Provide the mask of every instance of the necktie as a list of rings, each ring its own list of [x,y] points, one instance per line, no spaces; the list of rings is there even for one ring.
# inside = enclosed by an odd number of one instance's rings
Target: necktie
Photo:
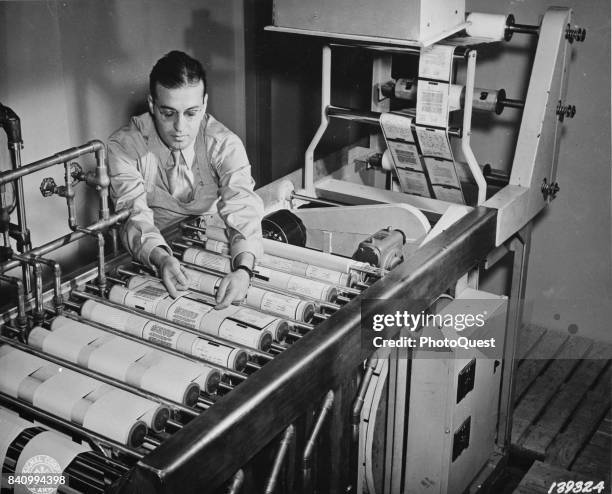
[[[192,172],[186,163],[180,151],[172,151],[173,166],[169,171],[168,176],[170,193],[181,202],[188,202],[191,198],[193,180],[193,176]]]

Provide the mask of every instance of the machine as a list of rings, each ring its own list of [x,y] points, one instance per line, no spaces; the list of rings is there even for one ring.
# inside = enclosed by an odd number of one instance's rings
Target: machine
[[[117,245],[116,229],[130,211],[109,211],[105,145],[96,140],[22,167],[20,120],[10,108],[0,106],[0,121],[8,136],[12,170],[0,173],[3,245],[0,280],[15,287],[16,305],[4,311],[0,337],[0,457],[3,491],[26,492],[35,480],[23,475],[35,471],[51,475],[50,486],[61,492],[174,493],[178,492],[435,493],[486,492],[507,463],[511,424],[513,361],[528,262],[531,220],[557,195],[556,168],[562,125],[576,110],[565,102],[569,44],[584,40],[586,32],[573,26],[570,9],[549,8],[539,25],[517,24],[513,16],[465,13],[464,1],[307,2],[276,0],[271,30],[323,37],[320,126],[305,154],[305,167],[258,190],[266,206],[264,251],[245,301],[221,312],[212,309],[219,278],[230,269],[225,231],[215,216],[194,217],[163,232],[189,274],[190,290],[172,300],[153,271],[131,260]],[[485,43],[509,43],[516,34],[538,37],[527,95],[510,99],[502,89],[476,88],[477,53]],[[70,233],[33,249],[26,224],[22,180],[25,175],[56,165],[65,167],[65,184],[43,180],[41,194],[66,197]],[[471,144],[472,112],[500,113],[505,110],[523,112],[509,174],[484,168]],[[332,105],[332,51],[341,49],[365,50],[372,58],[371,107],[363,109]],[[370,135],[332,155],[315,159],[315,151],[333,118],[369,125]],[[57,249],[88,236],[98,241],[98,262],[68,274],[49,256]],[[510,296],[478,290],[478,275],[508,255],[514,258]],[[81,180],[95,187],[100,196],[99,221],[79,226],[74,213],[75,184]],[[72,161],[91,153],[97,158],[95,172],[86,173]],[[392,66],[398,56],[419,60],[412,73],[403,73]],[[45,284],[44,267],[53,274]]]

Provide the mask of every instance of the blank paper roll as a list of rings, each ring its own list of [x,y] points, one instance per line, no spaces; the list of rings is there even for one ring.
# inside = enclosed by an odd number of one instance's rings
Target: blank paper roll
[[[149,320],[141,316],[134,314],[102,304],[92,300],[86,300],[81,307],[81,315],[85,318],[112,328],[132,335],[138,337],[142,337],[142,330]]]
[[[12,397],[18,398],[20,383],[28,376],[49,363],[42,359],[6,345],[4,346],[10,348],[5,354],[0,357],[0,390]]]
[[[53,324],[57,329],[51,332],[37,328],[46,333],[43,343],[43,350],[47,351],[44,343],[54,340],[54,351],[48,351],[51,355],[59,356],[63,343],[72,339],[80,333],[90,330],[92,334],[98,334],[101,338],[95,341],[102,340],[102,344],[95,346],[89,352],[87,346],[72,362],[115,379],[173,401],[190,405],[194,405],[193,396],[197,400],[201,387],[210,393],[214,392],[220,379],[219,371],[207,365],[187,360],[122,337],[110,334],[77,321],[70,320],[73,324]],[[162,381],[160,373],[164,372],[170,376]],[[189,402],[176,397],[189,397]]]
[[[62,370],[39,385],[34,394],[32,404],[37,407],[68,421],[72,421],[72,414],[74,406],[83,398],[97,389],[101,383],[94,379],[72,371],[68,369],[62,369]]]
[[[142,345],[132,341],[121,338],[113,338],[90,353],[86,364],[88,368],[109,376],[121,381],[125,381],[126,375],[129,368],[138,360],[145,356],[149,350],[146,345]]]
[[[32,427],[35,427],[33,423],[23,419],[13,412],[7,409],[0,407],[0,470],[5,460],[6,454],[12,442],[25,430]]]
[[[58,475],[62,475],[75,458],[80,454],[91,450],[89,446],[73,442],[69,437],[54,431],[44,431],[31,438],[21,452],[17,461],[15,471],[16,475],[26,474],[35,475],[40,471],[37,467],[36,460],[52,463],[55,471],[53,473]],[[30,491],[27,487],[28,484],[15,484],[15,494],[31,494],[31,492],[52,492],[40,488]],[[24,472],[24,468],[27,468],[27,472]],[[46,469],[41,472],[48,472]],[[50,464],[46,464],[48,469]],[[55,493],[55,488],[51,490]]]
[[[143,423],[155,430],[162,430],[165,423],[162,417],[168,413],[167,408],[161,406],[157,403],[118,389],[113,389],[100,397],[90,405],[85,414],[83,421],[84,427],[123,444],[134,444],[134,435],[139,433],[139,424]]]
[[[488,38],[494,40],[504,40],[507,23],[507,15],[500,14],[476,13],[470,13],[467,17],[466,31],[469,36],[480,38]]]

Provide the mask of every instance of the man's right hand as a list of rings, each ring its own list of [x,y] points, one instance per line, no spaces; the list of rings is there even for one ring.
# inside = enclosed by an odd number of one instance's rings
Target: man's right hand
[[[187,290],[189,286],[189,282],[178,259],[171,255],[163,249],[157,247],[154,251],[155,255],[151,260],[157,267],[163,282],[171,297],[175,298],[179,295],[178,291]]]

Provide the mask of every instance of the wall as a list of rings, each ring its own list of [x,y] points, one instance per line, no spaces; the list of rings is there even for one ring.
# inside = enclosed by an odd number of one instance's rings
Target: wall
[[[23,160],[25,164],[92,139],[105,139],[115,130],[126,123],[130,115],[145,111],[149,70],[159,57],[172,49],[184,50],[201,60],[208,72],[210,91],[210,112],[244,138],[245,134],[244,23],[242,0],[78,0],[58,1],[0,1],[0,101],[13,109],[21,117],[24,142]],[[32,231],[33,245],[39,245],[67,232],[64,200],[57,197],[43,199],[37,189],[43,176],[52,176],[59,183],[64,174],[59,167],[31,175],[24,180],[28,207],[28,225]],[[93,241],[86,240],[78,246],[64,248],[60,256],[66,269],[93,258]],[[96,219],[95,195],[80,184],[77,191],[78,219],[83,225]],[[0,132],[0,166],[4,170],[8,165],[4,133]],[[87,169],[93,164],[91,160],[80,160]]]
[[[498,13],[514,13],[517,23],[534,24],[549,5],[568,7],[574,9],[574,22],[588,30],[586,42],[572,44],[567,97],[567,102],[577,106],[576,118],[565,120],[560,148],[557,179],[561,188],[559,195],[535,222],[527,286],[526,316],[528,321],[574,334],[612,341],[610,326],[612,304],[611,223],[610,80],[610,0],[592,0],[585,2],[555,0],[505,1],[467,0],[467,10]],[[529,59],[524,56],[522,48],[531,45],[528,37],[516,35],[506,51],[479,54],[477,84],[486,87],[506,87],[510,96],[521,98],[525,94],[527,78],[521,76]],[[512,149],[503,144],[507,137],[512,137],[512,111],[505,111],[500,124],[489,129],[485,123],[475,135],[480,159],[502,169],[512,160]]]

